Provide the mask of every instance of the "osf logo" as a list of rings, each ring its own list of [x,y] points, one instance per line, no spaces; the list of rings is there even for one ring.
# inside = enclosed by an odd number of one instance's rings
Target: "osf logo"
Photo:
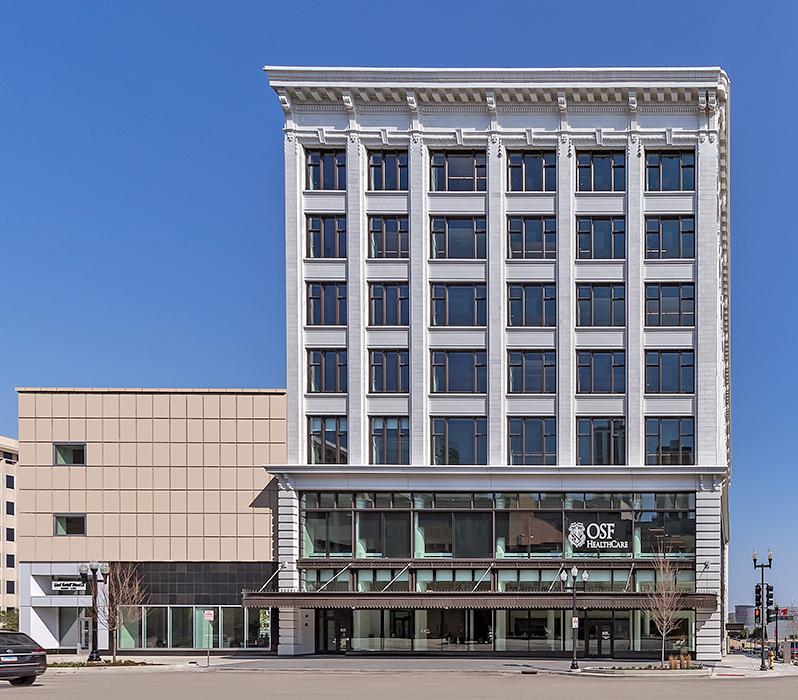
[[[572,546],[577,547],[581,547],[585,545],[586,541],[586,530],[585,525],[581,522],[571,522],[568,528],[568,539]]]

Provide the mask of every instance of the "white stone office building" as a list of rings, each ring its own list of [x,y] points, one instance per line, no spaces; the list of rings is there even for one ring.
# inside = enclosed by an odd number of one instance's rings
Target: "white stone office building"
[[[3,470],[0,474],[0,492],[2,503],[0,513],[0,565],[2,569],[0,576],[0,610],[6,611],[18,609],[16,546],[17,529],[16,520],[16,474],[18,461],[19,445],[17,440],[0,435],[0,466]]]
[[[655,583],[654,560],[662,554],[677,563],[684,611],[667,645],[712,662],[721,658],[727,609],[728,485],[730,474],[729,298],[729,79],[720,68],[488,69],[265,68],[284,112],[287,318],[287,465],[268,467],[280,482],[278,558],[282,566],[277,590],[245,593],[245,606],[279,606],[279,653],[347,652],[478,652],[571,655],[571,571],[579,571],[577,652],[580,656],[657,656],[660,638],[646,607],[646,593]]]

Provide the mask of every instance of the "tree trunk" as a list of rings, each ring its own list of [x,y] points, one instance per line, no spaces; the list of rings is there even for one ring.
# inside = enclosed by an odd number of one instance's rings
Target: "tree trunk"
[[[664,670],[665,666],[665,642],[666,636],[663,632],[662,636],[661,655],[661,666]]]

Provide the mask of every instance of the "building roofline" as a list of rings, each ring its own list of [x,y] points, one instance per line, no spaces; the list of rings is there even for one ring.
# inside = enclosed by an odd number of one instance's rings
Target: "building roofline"
[[[278,388],[164,388],[127,387],[123,388],[103,387],[15,387],[18,394],[29,393],[140,393],[163,394],[264,394],[286,395],[286,389]]]

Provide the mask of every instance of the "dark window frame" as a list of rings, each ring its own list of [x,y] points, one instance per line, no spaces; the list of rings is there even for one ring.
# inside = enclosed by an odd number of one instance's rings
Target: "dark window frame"
[[[348,389],[347,354],[346,348],[307,348],[308,371],[307,384],[307,392],[315,394],[338,393],[346,393]],[[335,386],[331,388],[327,386],[327,375],[328,365],[331,360],[334,364]],[[318,367],[319,381],[317,385],[322,388],[313,388],[313,376],[315,367]],[[340,360],[343,355],[343,362]]]
[[[53,537],[62,537],[85,536],[87,535],[87,513],[53,513]],[[83,528],[82,532],[66,532],[62,534],[58,534],[58,518],[82,519],[83,524]]]
[[[410,420],[408,416],[369,416],[369,449],[370,465],[387,465],[391,464],[402,465],[408,465],[410,461],[409,447],[410,441]],[[388,461],[388,430],[395,430],[399,456],[397,461]],[[377,435],[375,421],[383,421],[381,436],[382,442],[380,459],[377,459],[376,446]],[[395,429],[387,427],[387,422],[392,420],[399,421]]]
[[[409,220],[407,215],[368,215],[368,231],[369,241],[368,258],[373,260],[380,259],[409,259]],[[389,230],[388,222],[395,222],[395,230]],[[395,245],[389,245],[389,240],[393,236]]]
[[[518,350],[512,349],[507,351],[507,394],[555,394],[557,389],[557,366],[555,350],[530,349]],[[538,361],[541,369],[540,376],[540,385],[533,387],[528,386],[528,378],[527,364],[534,361]]]
[[[695,259],[695,217],[691,215],[651,215],[645,217],[645,260],[690,260]],[[665,222],[678,222],[678,248],[676,255],[666,254],[671,252],[663,248],[663,224]]]
[[[87,446],[85,442],[63,441],[59,441],[57,442],[53,442],[53,466],[61,467],[64,466],[86,466],[87,459],[86,458]],[[82,461],[60,462],[58,460],[58,451],[60,447],[69,448],[79,448],[82,453]]]
[[[369,393],[409,394],[409,350],[406,348],[369,349]],[[395,356],[395,368],[397,375],[395,383],[398,388],[394,391],[386,387],[391,386],[388,381],[389,369],[394,370],[394,354]],[[378,382],[377,368],[382,367],[382,382]]]
[[[695,419],[691,416],[661,416],[657,417],[645,416],[645,465],[695,465]],[[678,430],[678,444],[675,453],[662,444],[663,424],[667,422],[676,422]]]
[[[487,285],[483,283],[457,283],[435,282],[431,284],[430,302],[431,310],[430,325],[434,327],[485,327],[487,323]],[[471,323],[454,325],[449,322],[450,312],[450,289],[455,288],[473,288],[472,296]],[[436,320],[436,301],[441,303],[443,320]]]
[[[487,221],[485,216],[430,216],[430,260],[487,260]],[[450,246],[449,241],[449,234],[450,224],[454,221],[471,221],[471,230],[473,235],[471,245],[471,255],[464,257],[453,257],[449,255]]]
[[[521,216],[513,215],[507,217],[507,260],[555,260],[557,255],[557,236],[556,217],[546,216]],[[540,223],[540,248],[529,241],[528,227]]]
[[[431,368],[430,389],[431,393],[438,394],[454,393],[459,394],[487,394],[487,352],[483,349],[461,349],[431,349],[430,370]],[[450,389],[450,370],[449,363],[453,354],[472,354],[472,391],[454,391]],[[436,380],[436,368],[440,368],[443,375],[443,389],[435,388],[441,384]]]
[[[431,461],[434,466],[448,466],[458,464],[473,464],[482,465],[487,464],[487,454],[488,434],[487,417],[483,416],[468,417],[464,416],[431,416]],[[472,421],[471,450],[477,461],[472,463],[454,462],[450,461],[449,440],[450,421]],[[436,446],[437,441],[442,441],[444,460],[438,461]],[[484,461],[480,461],[481,452],[484,456]],[[484,445],[480,445],[480,439],[484,440]]]
[[[627,463],[626,453],[627,449],[625,427],[625,417],[615,416],[577,416],[576,421],[577,427],[576,431],[577,443],[577,466],[623,466]],[[610,439],[609,454],[609,461],[604,463],[596,461],[597,451],[597,431],[599,422],[609,421],[609,435]],[[582,450],[586,443],[588,448],[586,455]]]
[[[308,452],[308,464],[348,464],[348,426],[347,415],[308,415],[307,420]],[[319,460],[314,459],[314,435],[321,436],[331,432],[335,435],[335,444],[331,447],[332,453],[328,453],[328,449],[325,442],[323,451],[320,449],[319,454],[323,457]],[[317,420],[322,421],[321,431],[313,431],[313,422]],[[328,431],[327,426],[327,421],[334,421],[334,431]],[[326,458],[328,454],[334,454],[334,459],[328,462]],[[321,444],[322,437],[318,444]]]
[[[553,466],[557,464],[556,426],[556,417],[550,416],[508,416],[508,465],[546,465]],[[539,454],[527,449],[527,443],[533,440],[530,434],[533,430],[539,432],[541,450],[539,459],[528,459],[527,456]],[[517,441],[519,449],[513,450],[514,437]],[[521,456],[520,461],[514,458],[515,453]],[[553,445],[553,450],[547,449],[547,445]]]
[[[409,191],[409,154],[407,150],[399,149],[379,149],[368,151],[368,183],[369,191]],[[392,177],[396,187],[388,187],[385,182],[389,180],[388,171],[393,170]]]
[[[645,163],[646,173],[646,192],[695,192],[696,155],[695,150],[647,150]],[[679,188],[662,189],[662,158],[679,156]]]
[[[369,326],[378,327],[404,327],[409,326],[409,283],[405,281],[382,281],[368,283],[369,305]],[[390,297],[393,292],[395,304],[391,305]],[[394,316],[397,323],[386,322]],[[382,322],[378,322],[377,317],[382,315]]]
[[[625,283],[577,283],[577,292],[576,296],[577,308],[577,327],[624,327],[626,322]],[[599,288],[610,288],[610,311],[611,321],[609,326],[599,326],[594,323],[595,315],[595,291]],[[582,306],[579,302],[589,302],[589,322],[585,323],[581,311]],[[589,292],[588,296],[584,296],[584,292]],[[620,315],[620,320],[616,317]]]
[[[576,394],[599,394],[603,395],[614,394],[626,394],[626,378],[625,349],[577,349],[576,354],[577,387]],[[596,384],[596,375],[595,360],[599,355],[610,355],[610,391],[599,391],[595,388]],[[584,367],[589,373],[589,384],[582,381],[586,374],[581,371]]]
[[[522,151],[508,151],[507,156],[507,192],[542,192],[551,193],[556,192],[557,182],[557,161],[556,150],[526,150]],[[531,178],[539,181],[540,187],[529,186]],[[531,167],[537,172],[533,174],[528,173]],[[518,183],[521,187],[515,187]]]
[[[347,283],[334,281],[306,281],[306,317],[308,326],[347,326]],[[335,310],[333,319],[327,319],[325,312],[327,305],[326,294],[334,294],[334,306]],[[313,312],[314,306],[314,300],[319,306],[318,322],[314,321],[315,316]],[[314,294],[316,287],[319,291],[318,295]]]
[[[589,151],[577,151],[576,158],[576,183],[578,192],[626,192],[626,164],[624,151],[610,150],[591,150]],[[610,158],[610,187],[606,189],[596,189],[596,161],[600,158]]]
[[[522,327],[555,328],[557,323],[557,296],[556,283],[508,283],[507,292],[507,327]],[[532,324],[527,317],[527,294],[540,291],[539,317],[543,320],[541,324]],[[520,315],[521,323],[513,322],[513,318],[518,319]],[[514,304],[517,308],[514,314]]]
[[[346,216],[335,214],[306,214],[306,258],[311,259],[347,259],[347,241]],[[332,247],[334,255],[325,255],[326,247],[325,240],[329,232],[333,238]],[[330,221],[333,225],[332,232],[328,231],[326,225]]]
[[[462,150],[441,150],[431,151],[429,155],[430,171],[430,192],[487,192],[487,155],[485,150],[464,149]],[[449,175],[449,157],[470,157],[472,161],[472,175],[463,177]],[[453,183],[470,181],[472,186],[468,189],[452,188]],[[438,184],[442,185],[439,189]]]
[[[645,394],[695,394],[695,351],[691,349],[662,349],[658,350],[648,349],[644,351],[645,381]],[[662,389],[663,383],[663,360],[665,355],[675,355],[678,363],[678,389],[674,391],[666,391]],[[656,383],[648,380],[656,373]],[[685,377],[685,373],[689,373],[689,382]]]
[[[576,260],[624,260],[626,256],[626,245],[625,216],[578,216],[576,220]],[[611,255],[608,257],[596,255],[595,236],[596,238],[595,224],[602,221],[610,221],[610,241]]]
[[[679,282],[677,283],[645,283],[645,327],[695,327],[695,282]],[[674,289],[678,289],[678,313],[663,312],[663,291]],[[678,323],[662,323],[663,319],[675,318]]]
[[[305,148],[305,186],[307,191],[345,191],[347,178],[346,171],[346,149]],[[331,167],[332,172],[328,172],[327,167]],[[333,182],[326,182],[331,178]]]

